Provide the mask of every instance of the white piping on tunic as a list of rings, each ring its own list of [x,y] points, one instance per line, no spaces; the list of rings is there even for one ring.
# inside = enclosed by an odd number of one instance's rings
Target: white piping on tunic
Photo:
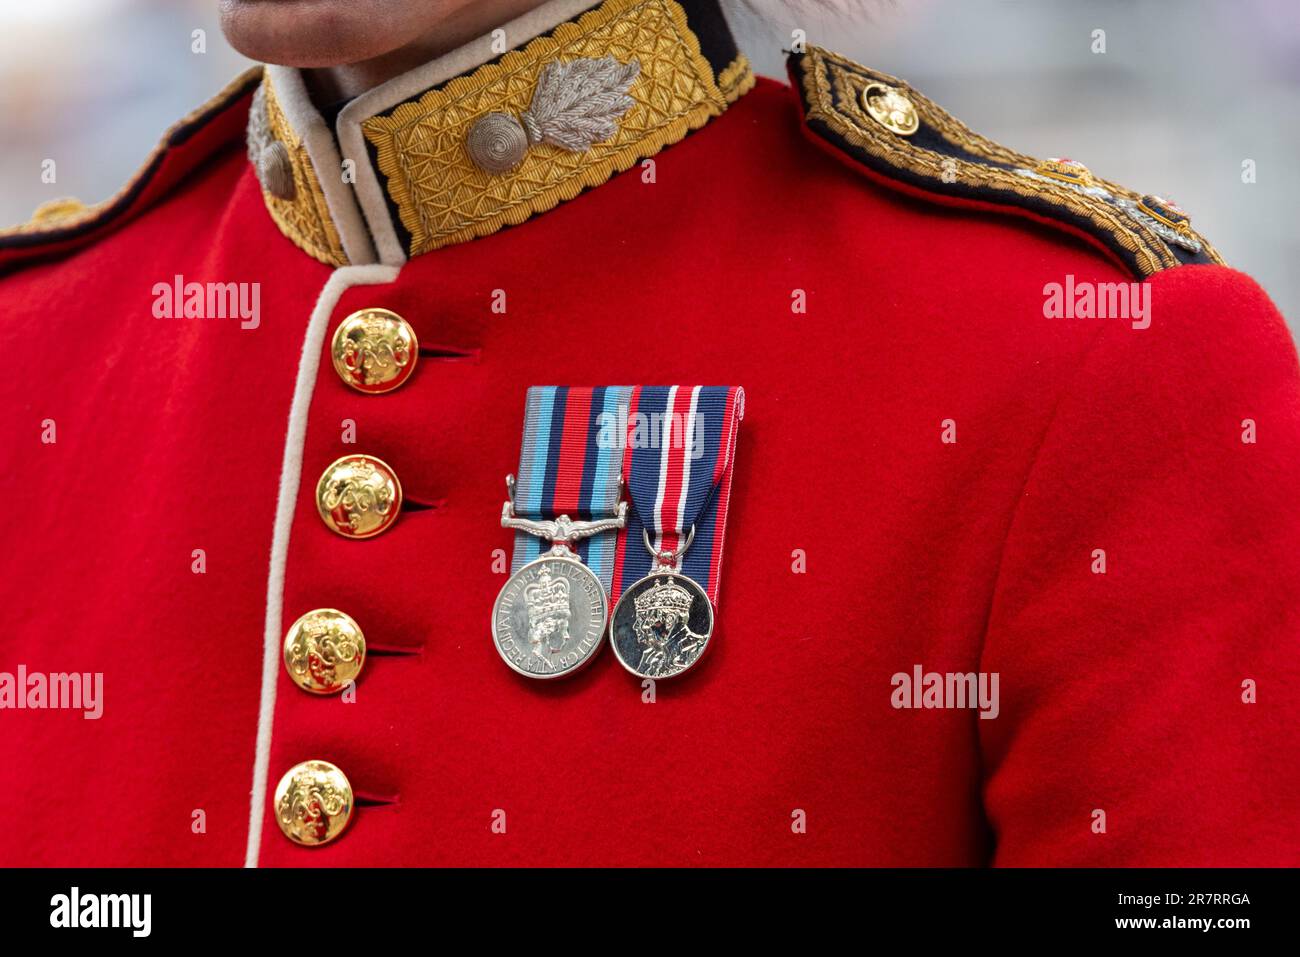
[[[320,293],[309,320],[297,372],[289,417],[278,492],[267,585],[261,687],[245,863],[245,867],[257,867],[267,792],[269,764],[276,692],[281,654],[283,597],[286,564],[292,521],[299,492],[308,415],[329,320],[343,293],[353,286],[393,283],[401,269],[397,266],[372,264],[340,267],[332,273]]]

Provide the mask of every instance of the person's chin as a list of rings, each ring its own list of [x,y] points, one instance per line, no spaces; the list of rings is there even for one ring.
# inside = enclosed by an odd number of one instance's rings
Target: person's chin
[[[423,32],[441,7],[455,8],[454,0],[339,0],[218,0],[222,29],[230,45],[245,56],[262,62],[297,67],[327,67],[359,62],[381,56],[410,42]]]

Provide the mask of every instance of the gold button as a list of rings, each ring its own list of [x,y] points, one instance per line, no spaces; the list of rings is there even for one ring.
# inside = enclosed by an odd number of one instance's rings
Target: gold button
[[[323,608],[307,612],[290,627],[284,639],[283,660],[290,677],[301,689],[318,694],[331,694],[339,692],[361,672],[365,658],[365,639],[360,627],[349,615],[335,609]]]
[[[275,807],[277,821],[283,833],[293,842],[306,846],[319,846],[336,839],[346,827],[353,811],[354,797],[350,782],[340,769],[332,763],[321,760],[309,760],[293,767],[280,779],[275,792]]]
[[[381,460],[371,456],[355,454],[341,457],[326,468],[317,485],[316,496],[319,514],[330,529],[345,537],[361,539],[379,535],[396,521],[402,502],[402,487],[391,467]]]
[[[386,309],[368,308],[351,314],[338,325],[332,339],[331,353],[334,369],[345,383],[364,394],[379,394],[395,390],[408,379],[414,370],[418,357],[418,343],[414,330],[403,317]]]
[[[862,104],[870,116],[884,127],[894,133],[903,136],[908,136],[916,132],[919,127],[919,117],[913,103],[898,90],[882,83],[874,82],[867,85],[861,95]]]

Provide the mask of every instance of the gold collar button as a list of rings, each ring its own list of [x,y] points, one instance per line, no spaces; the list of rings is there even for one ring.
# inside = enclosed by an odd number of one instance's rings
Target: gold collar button
[[[382,533],[397,520],[402,501],[402,489],[395,473],[387,463],[368,455],[354,454],[339,458],[325,469],[317,485],[316,500],[319,514],[328,528],[344,537],[358,539],[368,538]]]
[[[309,760],[294,766],[280,779],[275,792],[275,809],[277,822],[285,836],[295,843],[305,846],[319,846],[333,841],[344,831],[351,817],[354,805],[353,789],[344,773],[332,763],[321,760]]]
[[[919,129],[919,116],[912,102],[897,89],[878,82],[871,82],[862,90],[861,99],[863,107],[874,120],[886,129],[900,136],[909,136]]]
[[[418,344],[415,332],[403,317],[386,309],[368,308],[351,314],[338,325],[332,338],[331,355],[333,367],[344,383],[365,394],[381,394],[394,390],[403,384],[414,371],[418,357]]]
[[[366,648],[364,636],[356,621],[343,612],[328,607],[307,612],[290,627],[284,639],[283,658],[288,675],[299,688],[317,694],[332,694],[341,691],[360,674],[364,663]]]

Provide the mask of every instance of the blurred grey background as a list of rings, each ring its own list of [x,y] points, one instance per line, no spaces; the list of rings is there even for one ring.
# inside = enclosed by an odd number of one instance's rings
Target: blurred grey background
[[[1232,265],[1256,276],[1297,330],[1300,319],[1300,185],[1293,165],[1300,154],[1300,5],[1296,0],[840,0],[722,0],[742,45],[761,73],[784,76],[781,49],[791,44],[791,30],[803,29],[810,40],[905,79],[980,133],[1035,156],[1072,156],[1107,178],[1177,200]],[[131,176],[166,127],[218,90],[248,63],[226,45],[217,24],[216,0],[5,0],[0,7],[0,182],[0,222],[20,222],[42,201],[71,194],[91,203],[108,197]],[[41,162],[56,159],[58,183],[41,182]],[[1242,163],[1253,159],[1257,182],[1242,183]],[[1093,52],[1097,30],[1105,31],[1105,53]],[[201,31],[205,53],[194,52],[196,31]]]

